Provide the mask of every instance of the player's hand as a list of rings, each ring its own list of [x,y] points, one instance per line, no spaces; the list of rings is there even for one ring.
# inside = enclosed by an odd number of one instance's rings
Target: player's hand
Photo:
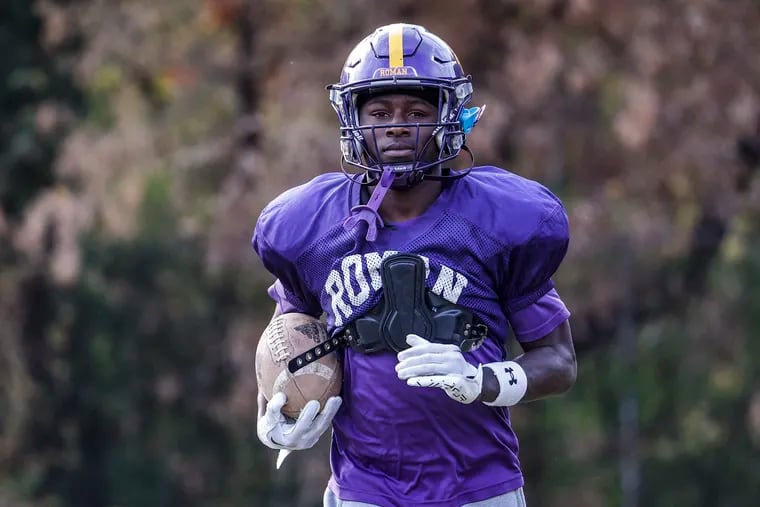
[[[342,402],[342,398],[338,396],[329,398],[325,404],[324,409],[320,412],[320,403],[316,400],[307,401],[297,420],[287,417],[280,411],[287,401],[285,394],[281,392],[274,395],[268,404],[262,393],[258,397],[257,435],[263,444],[273,449],[301,450],[310,448],[316,444],[320,437],[331,425],[332,421]]]
[[[399,361],[395,368],[399,379],[405,380],[409,386],[422,387],[437,387],[443,389],[449,397],[464,404],[468,404],[477,400],[481,393],[483,373],[480,366],[476,367],[466,361],[459,348],[452,344],[444,344],[432,343],[417,335],[409,334],[406,341],[411,347],[396,354]]]

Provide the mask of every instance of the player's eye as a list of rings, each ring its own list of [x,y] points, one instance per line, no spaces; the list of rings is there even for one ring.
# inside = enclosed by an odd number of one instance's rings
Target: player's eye
[[[433,116],[424,111],[413,111],[409,113],[410,118],[421,119],[425,119],[431,116]]]

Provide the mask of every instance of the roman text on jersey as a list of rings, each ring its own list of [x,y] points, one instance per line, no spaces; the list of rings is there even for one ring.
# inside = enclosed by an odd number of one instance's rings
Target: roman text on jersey
[[[331,270],[326,280],[324,287],[326,294],[330,297],[332,312],[335,318],[335,326],[341,326],[352,317],[358,308],[368,300],[382,285],[380,273],[381,263],[385,258],[399,252],[390,250],[382,254],[374,252],[366,254],[356,254],[345,257],[341,260],[340,267]],[[462,291],[468,284],[468,279],[462,274],[445,265],[441,264],[432,286],[431,291],[452,303],[457,303]],[[426,271],[425,276],[427,280],[430,276],[431,271],[429,258],[420,255],[425,265]]]

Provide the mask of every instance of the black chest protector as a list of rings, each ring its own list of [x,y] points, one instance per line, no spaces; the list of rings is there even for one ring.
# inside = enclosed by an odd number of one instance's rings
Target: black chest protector
[[[432,342],[457,345],[463,352],[475,349],[481,344],[487,333],[487,328],[468,309],[450,302],[427,289],[425,285],[426,271],[424,262],[419,256],[400,253],[385,258],[380,267],[383,290],[382,299],[369,313],[349,323],[341,333],[292,359],[287,366],[292,373],[345,344],[362,353],[372,353],[387,350],[396,352],[409,348],[405,338],[409,334],[416,334]]]

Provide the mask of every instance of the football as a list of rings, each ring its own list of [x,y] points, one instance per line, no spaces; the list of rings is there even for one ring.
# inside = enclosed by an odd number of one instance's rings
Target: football
[[[318,400],[323,408],[327,399],[340,393],[342,382],[342,369],[336,353],[330,353],[292,373],[288,369],[288,363],[292,358],[325,341],[328,337],[324,324],[313,316],[297,313],[287,313],[274,318],[266,328],[258,344],[255,357],[256,377],[259,391],[269,400],[278,392],[285,392],[288,401],[281,411],[288,417],[297,418],[302,409],[309,400]]]

